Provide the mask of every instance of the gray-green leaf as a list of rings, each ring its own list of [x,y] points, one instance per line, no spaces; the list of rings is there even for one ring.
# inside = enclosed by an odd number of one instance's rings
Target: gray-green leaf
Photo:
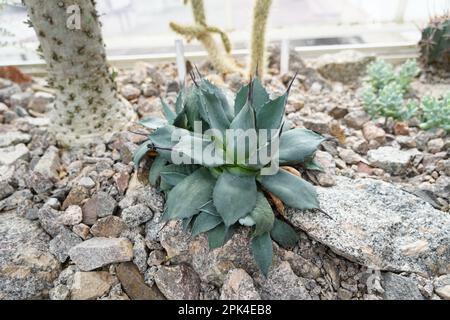
[[[238,92],[235,99],[234,110],[234,114],[237,115],[245,105],[247,101],[248,97],[248,94],[249,86],[248,85],[241,87],[241,88]]]
[[[135,152],[133,156],[133,162],[136,168],[137,168],[142,160],[149,151],[150,150],[148,146],[149,146],[150,142],[149,141],[145,141],[147,142],[142,143]]]
[[[281,246],[286,249],[294,247],[297,243],[298,239],[298,236],[294,229],[290,226],[284,222],[278,219],[276,219],[274,223],[273,227],[271,231],[271,238]]]
[[[257,265],[263,274],[267,277],[270,268],[272,264],[273,254],[273,248],[272,241],[268,232],[261,235],[252,239],[252,243],[251,245],[254,258]]]
[[[222,104],[220,100],[216,94],[211,93],[208,91],[202,91],[202,95],[200,97],[200,102],[205,113],[207,118],[205,119],[213,129],[218,129],[220,132],[225,133],[225,130],[229,128],[230,122],[223,108],[222,109]]]
[[[149,140],[156,148],[161,156],[167,160],[171,160],[171,151],[167,150],[157,149],[160,148],[167,149],[171,149],[178,143],[182,136],[191,134],[188,130],[177,128],[171,125],[159,128],[153,132],[149,136]],[[172,138],[175,132],[178,133],[178,140],[172,142]]]
[[[182,137],[178,143],[173,147],[173,151],[179,153],[191,163],[194,164],[199,164],[208,167],[216,167],[224,165],[225,163],[224,155],[222,149],[216,147],[216,144],[211,140],[202,137],[190,135],[187,135]],[[207,153],[206,150],[212,151]],[[196,148],[197,145],[200,148]]]
[[[161,97],[161,102],[163,109],[163,111],[164,115],[170,124],[173,124],[173,122],[176,117],[176,113],[171,110],[171,109],[163,99]]]
[[[291,207],[303,210],[304,209],[312,209],[319,208],[319,203],[316,191],[313,185],[299,177],[296,176],[282,169],[280,169],[276,175],[262,176],[259,179],[260,183],[269,191],[278,197],[282,202]]]
[[[259,236],[272,230],[274,222],[275,217],[271,207],[269,203],[266,198],[262,192],[258,192],[257,200],[256,205],[252,212],[251,211],[250,217],[254,220],[256,224],[254,234],[254,236]]]
[[[152,186],[156,186],[158,178],[160,177],[160,173],[162,169],[163,169],[167,162],[167,160],[159,156],[155,158],[152,164],[151,168],[149,172],[149,181]]]
[[[253,107],[257,113],[258,113],[263,106],[269,101],[269,95],[263,86],[259,78],[255,78],[253,81]]]
[[[192,237],[194,238],[200,234],[211,230],[218,226],[218,225],[222,223],[222,221],[221,217],[214,216],[204,212],[201,212],[197,217],[192,227],[191,234],[192,232]]]
[[[281,135],[279,149],[279,160],[281,165],[290,164],[296,164],[304,162],[309,158],[310,158],[314,155],[321,143],[325,141],[324,137],[309,130],[297,128],[289,131],[285,132]]]
[[[196,170],[198,169],[198,166],[192,165],[175,165],[171,164],[166,166],[161,170],[160,174],[162,181],[163,181],[169,185],[174,186],[175,186],[190,175]]]
[[[226,226],[230,226],[236,223],[240,219],[249,214],[254,208],[256,204],[257,194],[257,187],[255,177],[247,176],[236,176],[228,172],[224,171],[219,178],[214,188],[213,197],[214,205],[224,221]]]
[[[157,129],[161,127],[165,126],[169,123],[165,120],[157,117],[149,117],[140,121],[139,124],[140,124],[150,129]]]
[[[170,219],[188,218],[198,213],[201,206],[211,199],[214,185],[216,181],[210,173],[208,169],[204,168],[200,168],[192,174],[183,180],[172,189],[168,194],[166,206],[167,217]]]
[[[314,159],[307,162],[306,161],[305,168],[308,170],[324,172],[325,171],[323,167],[316,161]]]
[[[222,223],[213,229],[209,231],[208,232],[208,238],[209,248],[212,250],[220,247],[224,245],[227,241],[231,239],[234,233],[234,227],[232,226],[228,228]]]
[[[257,114],[257,125],[258,129],[278,129],[281,125],[285,112],[285,108],[287,101],[287,93],[273,100],[269,101],[261,108]]]

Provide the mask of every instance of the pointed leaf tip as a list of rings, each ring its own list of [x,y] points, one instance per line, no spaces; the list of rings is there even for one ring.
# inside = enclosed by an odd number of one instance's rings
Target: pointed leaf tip
[[[252,239],[251,245],[253,256],[258,267],[263,274],[267,277],[270,268],[272,264],[273,254],[273,249],[272,240],[268,232],[261,235]]]

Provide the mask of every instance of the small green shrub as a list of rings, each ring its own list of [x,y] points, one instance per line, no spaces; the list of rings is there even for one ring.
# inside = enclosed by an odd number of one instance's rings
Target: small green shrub
[[[363,91],[363,103],[366,110],[372,118],[381,117],[393,118],[397,120],[406,120],[412,117],[416,113],[417,109],[413,103],[405,103],[404,96],[410,89],[410,85],[414,78],[419,74],[420,70],[415,61],[409,60],[402,65],[396,73],[392,65],[382,60],[378,60],[369,65],[367,71],[368,76],[365,87]]]
[[[421,102],[421,109],[423,113],[422,120],[421,128],[426,130],[434,128],[441,128],[445,130],[450,133],[450,92],[448,92],[442,99],[438,99],[430,97],[424,97]]]
[[[163,109],[166,119],[149,118],[142,121],[143,125],[155,130],[135,153],[134,162],[137,166],[150,150],[158,152],[158,156],[154,159],[149,175],[150,184],[159,186],[166,194],[166,203],[163,220],[180,219],[186,231],[190,229],[193,238],[202,233],[207,233],[210,248],[216,248],[224,245],[232,236],[236,228],[241,225],[252,228],[251,249],[256,262],[261,271],[267,275],[272,262],[272,240],[284,247],[293,247],[298,240],[296,232],[280,217],[276,218],[269,201],[265,195],[269,192],[279,198],[286,205],[300,209],[315,209],[320,207],[315,189],[310,183],[284,169],[277,170],[274,175],[262,175],[263,169],[268,169],[270,159],[263,161],[259,158],[256,164],[246,164],[251,154],[271,143],[271,139],[258,140],[256,144],[245,143],[245,159],[236,158],[234,139],[221,139],[217,136],[194,133],[193,129],[200,120],[203,124],[203,134],[208,129],[215,129],[222,133],[227,130],[270,129],[276,131],[276,135],[279,139],[279,166],[302,165],[306,168],[318,168],[312,159],[318,147],[326,139],[311,131],[303,129],[290,129],[285,123],[285,109],[289,91],[272,101],[258,78],[240,89],[232,106],[221,90],[206,80],[199,81],[192,75],[195,85],[181,91],[176,101],[175,112],[163,101]],[[212,162],[197,158],[189,143],[196,139],[202,146],[212,146],[213,154],[217,155]],[[173,151],[186,157],[191,164],[174,164]],[[174,131],[178,129],[177,139],[173,140]]]

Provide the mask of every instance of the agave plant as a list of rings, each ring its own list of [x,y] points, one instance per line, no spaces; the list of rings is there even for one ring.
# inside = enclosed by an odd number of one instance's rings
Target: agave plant
[[[192,72],[191,77],[194,83],[191,87],[185,88],[178,95],[174,111],[162,100],[162,106],[166,119],[151,118],[143,120],[142,124],[154,130],[135,153],[134,161],[137,166],[150,151],[157,154],[153,161],[148,178],[152,185],[159,185],[160,189],[166,193],[166,202],[163,220],[180,219],[185,230],[190,230],[193,238],[206,232],[211,250],[224,245],[232,236],[237,227],[242,226],[252,228],[251,249],[256,262],[263,274],[267,275],[272,262],[272,240],[284,247],[293,247],[297,242],[297,233],[283,220],[282,215],[276,216],[266,195],[271,199],[276,198],[291,207],[301,209],[319,209],[319,202],[314,187],[298,175],[292,174],[292,165],[298,165],[311,170],[321,170],[320,166],[313,161],[316,150],[325,138],[309,130],[289,127],[284,115],[290,88],[293,81],[284,95],[272,99],[257,77],[241,88],[233,102],[217,87]],[[223,134],[226,130],[253,130],[268,129],[275,134],[267,139],[258,138],[257,142],[245,144],[245,157],[234,155],[236,145],[229,139],[207,134],[210,129]],[[248,158],[258,150],[269,145],[274,137],[279,138],[277,158],[281,167],[273,175],[264,175],[263,170],[269,168],[271,159],[262,160],[258,157],[256,163],[248,164]],[[191,144],[194,140],[213,149],[213,161],[202,159],[192,151]],[[174,153],[181,155],[192,163],[174,164],[173,157]],[[203,136],[194,132],[195,124],[202,123]]]

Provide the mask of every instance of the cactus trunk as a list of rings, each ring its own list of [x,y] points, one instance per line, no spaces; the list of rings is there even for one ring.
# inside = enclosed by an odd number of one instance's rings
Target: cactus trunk
[[[107,133],[120,130],[135,116],[130,104],[122,98],[118,96],[115,85],[107,65],[105,51],[94,0],[80,0],[75,2],[79,9],[80,27],[69,28],[67,24],[72,13],[67,13],[68,7],[75,4],[71,1],[63,0],[55,1],[33,0],[24,0],[29,17],[39,39],[41,53],[48,66],[49,80],[49,85],[56,89],[56,99],[51,115],[51,126],[50,131],[54,133],[59,143],[66,146],[74,146],[89,143]]]
[[[421,61],[425,66],[434,65],[438,68],[442,68],[450,72],[450,15],[446,15],[441,17],[436,17],[432,19],[427,27],[422,30],[422,37],[419,43],[421,54]]]
[[[267,21],[272,3],[272,0],[256,0],[255,3],[253,15],[253,23],[251,45],[251,54],[249,66],[249,76],[252,77],[256,69],[261,78],[262,78],[266,64],[265,56],[266,36]]]
[[[195,38],[202,44],[208,53],[208,55],[215,69],[221,73],[227,74],[240,71],[239,67],[231,56],[229,55],[231,51],[231,44],[227,34],[218,28],[207,25],[204,7],[203,0],[190,0],[191,2],[195,25],[193,26],[188,26],[182,25],[172,22],[170,24],[171,29],[178,34],[182,35],[189,41]],[[213,34],[219,34],[221,38],[224,48],[224,50],[220,49],[213,37]]]

